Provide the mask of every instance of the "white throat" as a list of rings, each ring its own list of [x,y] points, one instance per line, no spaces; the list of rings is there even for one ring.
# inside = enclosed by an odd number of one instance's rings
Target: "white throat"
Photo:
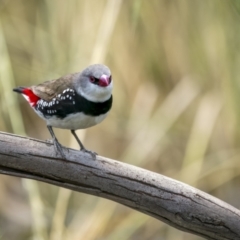
[[[88,100],[94,102],[104,102],[108,100],[111,97],[113,85],[113,82],[111,82],[107,87],[103,87],[93,84],[88,84],[86,88],[84,88],[84,90],[80,87],[77,88],[77,90],[78,94],[79,94]]]

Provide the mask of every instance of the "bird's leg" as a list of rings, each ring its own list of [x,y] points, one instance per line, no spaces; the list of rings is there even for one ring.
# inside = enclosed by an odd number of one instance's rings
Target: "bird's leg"
[[[85,151],[86,149],[78,137],[75,132],[75,130],[71,130],[71,132],[75,138],[78,143],[80,147],[80,150]]]
[[[47,125],[47,127],[53,139],[54,147],[55,145],[55,150],[58,154],[59,151],[63,159],[64,158],[65,160],[65,155],[64,155],[62,147],[58,141],[53,131],[52,126]]]
[[[86,152],[90,154],[95,158],[96,158],[97,153],[94,152],[86,149],[78,137],[75,132],[75,130],[71,130],[71,132],[75,138],[78,143],[80,147],[80,151],[82,151]]]

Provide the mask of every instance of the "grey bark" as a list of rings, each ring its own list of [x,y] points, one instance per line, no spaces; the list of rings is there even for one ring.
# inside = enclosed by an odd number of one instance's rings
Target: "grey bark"
[[[220,240],[225,239],[240,240],[240,211],[228,204],[210,195],[181,182],[175,180],[156,173],[152,172],[124,163],[98,156],[94,161],[90,155],[75,150],[64,148],[64,152],[67,159],[63,159],[59,156],[56,156],[52,143],[5,133],[0,133],[0,173],[20,177],[33,179],[81,192],[109,199],[151,216],[164,222],[176,228],[202,237],[208,239],[215,239]]]

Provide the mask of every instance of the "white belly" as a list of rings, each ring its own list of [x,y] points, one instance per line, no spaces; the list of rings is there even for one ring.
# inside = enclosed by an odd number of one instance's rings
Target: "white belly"
[[[38,115],[44,119],[48,123],[46,124],[56,128],[67,129],[75,130],[79,129],[83,129],[91,127],[101,122],[106,118],[107,114],[103,114],[96,117],[92,116],[85,115],[84,113],[79,113],[71,114],[65,118],[63,119],[58,118],[54,116],[47,119],[42,116],[41,116],[38,111]]]

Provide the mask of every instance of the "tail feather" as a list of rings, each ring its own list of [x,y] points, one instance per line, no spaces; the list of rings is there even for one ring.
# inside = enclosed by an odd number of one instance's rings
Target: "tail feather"
[[[16,87],[18,88],[14,88],[13,91],[18,93],[22,94],[24,89],[26,88],[24,87]]]
[[[23,96],[28,102],[32,107],[35,107],[37,103],[40,98],[41,97],[39,97],[35,94],[33,92],[31,89],[32,88],[22,87],[16,87],[18,88],[14,88],[13,91],[14,91],[23,95]]]

